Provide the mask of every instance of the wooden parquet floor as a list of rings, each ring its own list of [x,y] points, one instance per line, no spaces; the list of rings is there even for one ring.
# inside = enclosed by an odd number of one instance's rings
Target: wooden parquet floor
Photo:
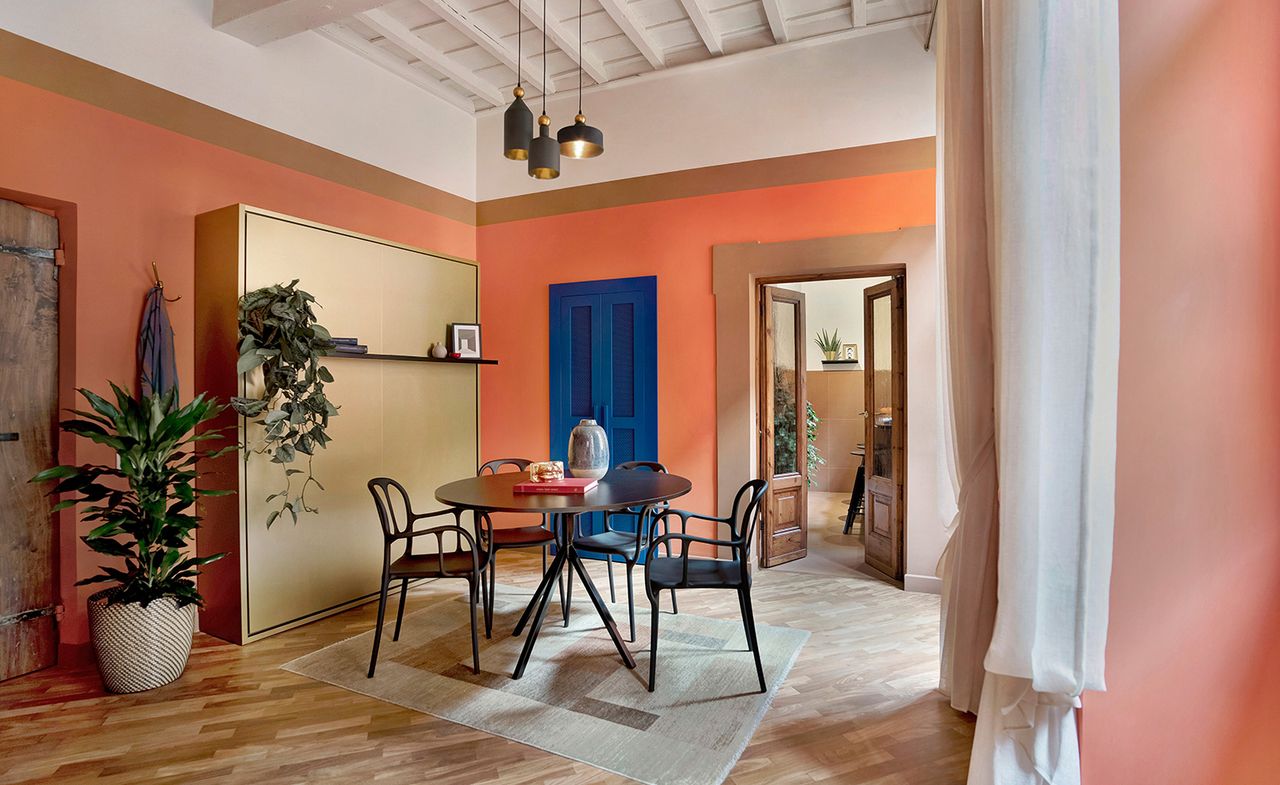
[[[242,648],[199,634],[187,671],[175,684],[130,697],[105,695],[93,668],[58,667],[0,684],[0,783],[272,783],[343,782],[534,785],[630,782],[584,764],[279,670],[279,664],[370,628],[376,607],[370,604]],[[833,578],[761,570],[753,594],[758,622],[804,628],[813,634],[728,781],[734,785],[838,783],[889,785],[957,785],[964,782],[974,725],[936,693],[938,598],[906,593],[865,577]],[[727,592],[683,592],[681,611],[738,619],[737,598]],[[499,563],[499,581],[532,588],[539,568],[535,557],[506,552]],[[409,596],[408,613],[442,594],[463,590],[460,581],[423,585]],[[640,668],[648,667],[644,642],[633,644]],[[591,566],[599,587],[605,588],[603,563]],[[584,596],[575,591],[575,606],[588,613]]]

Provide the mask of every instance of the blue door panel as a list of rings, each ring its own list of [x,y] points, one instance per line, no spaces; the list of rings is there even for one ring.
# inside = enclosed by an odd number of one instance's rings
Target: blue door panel
[[[656,277],[645,277],[553,285],[550,289],[550,439],[552,459],[566,460],[568,435],[580,419],[593,418],[604,427],[609,439],[612,465],[634,460],[658,460],[656,394]],[[603,525],[602,515],[580,515],[580,531],[597,532]]]

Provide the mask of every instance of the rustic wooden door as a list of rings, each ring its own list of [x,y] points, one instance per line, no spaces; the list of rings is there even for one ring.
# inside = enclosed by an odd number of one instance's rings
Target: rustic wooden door
[[[44,494],[47,489],[27,483],[35,473],[54,464],[57,402],[58,338],[58,286],[55,250],[58,246],[58,226],[55,217],[0,199],[0,343],[0,681],[55,664],[57,653],[56,607],[57,597],[54,527],[50,516],[52,501]]]
[[[760,565],[769,567],[802,558],[807,555],[807,487],[808,483],[807,398],[805,375],[805,302],[803,293],[781,288],[762,287],[760,323],[761,344],[759,390],[761,476],[769,481],[761,524]]]
[[[902,581],[904,571],[905,461],[906,414],[905,407],[905,313],[902,278],[896,277],[890,281],[864,290],[865,396],[865,473],[864,560],[868,566],[896,581]]]

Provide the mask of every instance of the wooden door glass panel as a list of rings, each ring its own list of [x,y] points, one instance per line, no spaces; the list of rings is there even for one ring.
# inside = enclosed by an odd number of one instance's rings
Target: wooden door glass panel
[[[872,302],[871,318],[874,326],[874,345],[872,353],[872,400],[868,402],[868,411],[873,420],[873,449],[871,467],[872,475],[892,480],[894,476],[893,445],[894,410],[893,405],[893,333],[891,296],[887,294],[876,297]]]
[[[807,552],[807,434],[804,426],[806,390],[803,364],[805,327],[804,294],[795,291],[776,287],[764,287],[761,298],[759,397],[761,475],[770,480],[762,512],[760,562],[766,568],[804,557]]]
[[[864,543],[866,565],[895,580],[903,578],[904,520],[905,353],[904,315],[901,278],[896,279],[867,289],[864,293],[864,339],[866,346],[867,371],[865,375],[866,459]]]
[[[774,329],[773,338],[772,386],[774,403],[773,427],[774,431],[774,476],[798,473],[797,373],[796,338],[797,304],[774,299],[772,304]]]

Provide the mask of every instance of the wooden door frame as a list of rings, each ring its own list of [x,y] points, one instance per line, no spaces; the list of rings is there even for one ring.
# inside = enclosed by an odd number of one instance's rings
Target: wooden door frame
[[[796,364],[796,404],[797,408],[796,467],[803,484],[799,514],[805,544],[801,555],[786,561],[797,560],[807,555],[808,470],[807,465],[807,397],[806,368],[807,329],[804,294],[761,282],[757,292],[758,367],[757,390],[758,476],[772,482],[774,472],[772,447],[774,432],[771,426],[774,414],[772,367],[771,334],[763,327],[772,321],[766,306],[767,302],[790,302],[796,305],[798,326],[794,338],[794,348]],[[757,548],[757,561],[760,567],[778,566],[766,563],[768,550],[763,539],[766,534],[772,536],[769,524],[775,498],[772,486],[767,491],[760,524],[757,528],[761,540]],[[788,294],[781,297],[765,295],[769,288]]]
[[[895,466],[895,471],[900,471],[902,492],[897,517],[899,523],[900,549],[900,566],[905,570],[907,550],[906,525],[907,450],[906,431],[906,292],[906,268],[902,265],[884,265],[850,270],[834,270],[815,273],[755,277],[752,297],[754,314],[753,330],[758,330],[765,288],[781,284],[889,277],[896,279],[878,286],[898,285],[904,327],[895,336],[895,359],[900,359],[901,380],[894,393],[899,397],[895,403],[903,414],[903,426],[901,430],[901,449],[895,451],[895,460],[900,456],[901,466]],[[751,359],[755,366],[753,399],[755,403],[755,415],[753,425],[757,432],[755,464],[756,477],[769,479],[764,442],[766,410],[764,404],[767,387],[765,381],[766,367],[764,345],[767,336],[757,334],[754,338],[757,348]],[[763,550],[759,543],[754,543],[759,557],[753,561],[762,564]],[[869,355],[864,352],[864,374],[869,366]],[[808,344],[802,339],[798,342],[801,353]],[[757,539],[762,527],[757,527]],[[864,465],[868,458],[864,455]]]
[[[863,290],[864,304],[872,297],[889,295],[891,306],[900,312],[900,324],[893,323],[891,358],[893,385],[892,403],[894,420],[891,445],[893,468],[898,487],[894,516],[897,526],[897,538],[898,562],[896,574],[887,576],[900,583],[904,580],[906,559],[907,455],[907,434],[909,414],[907,408],[907,359],[906,325],[907,317],[905,273],[893,276],[893,280]],[[871,400],[864,401],[866,416],[864,427],[864,442],[867,448],[864,458],[865,476],[868,482],[871,478],[870,468],[874,452],[872,432],[875,413],[870,410]],[[872,333],[873,317],[870,309],[864,308],[865,375],[873,373],[874,345],[866,336]],[[864,379],[869,390],[873,381],[870,375]],[[895,317],[891,309],[891,323]]]

